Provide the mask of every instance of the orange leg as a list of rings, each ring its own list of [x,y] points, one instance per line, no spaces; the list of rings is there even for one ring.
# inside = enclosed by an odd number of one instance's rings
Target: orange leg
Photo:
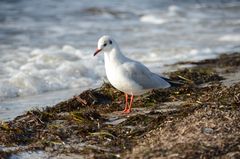
[[[125,93],[125,107],[123,111],[123,113],[127,112],[128,110],[128,95],[129,94]]]
[[[132,104],[133,102],[134,96],[132,95],[130,100],[130,104],[128,108],[127,109],[125,108],[123,112],[126,113],[130,113],[131,111]]]

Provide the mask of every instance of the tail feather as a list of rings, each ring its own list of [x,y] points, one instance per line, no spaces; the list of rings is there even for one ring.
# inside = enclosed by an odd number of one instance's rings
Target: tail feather
[[[174,81],[168,78],[164,77],[161,76],[161,78],[168,82],[171,86],[172,87],[180,87],[184,84],[177,81]]]

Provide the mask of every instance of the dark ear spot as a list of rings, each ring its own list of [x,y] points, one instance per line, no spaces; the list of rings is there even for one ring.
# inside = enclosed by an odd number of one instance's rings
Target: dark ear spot
[[[112,44],[112,42],[113,41],[109,40],[109,43]]]

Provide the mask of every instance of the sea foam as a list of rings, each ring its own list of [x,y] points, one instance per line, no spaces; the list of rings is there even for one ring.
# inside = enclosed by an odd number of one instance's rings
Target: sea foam
[[[167,20],[162,18],[159,16],[154,15],[150,14],[149,15],[145,15],[140,18],[140,21],[147,23],[156,24],[163,24],[167,22]]]
[[[96,59],[89,59],[93,57],[91,56],[83,55],[82,52],[69,45],[66,45],[61,48],[55,46],[44,49],[34,49],[28,53],[26,52],[24,56],[28,56],[27,57],[12,59],[4,59],[9,60],[5,65],[1,65],[4,67],[0,71],[4,72],[0,81],[0,99],[9,98],[19,96],[25,96],[44,93],[45,92],[73,88],[90,86],[96,83],[97,79],[99,80],[103,75],[103,71],[102,67]],[[95,68],[102,70],[102,71],[94,71]],[[89,67],[92,66],[96,66],[100,65],[99,67]],[[89,65],[89,60],[91,60],[91,65]]]
[[[237,35],[225,35],[220,37],[219,40],[219,41],[223,41],[234,42],[239,42],[240,40],[240,34],[235,34]]]

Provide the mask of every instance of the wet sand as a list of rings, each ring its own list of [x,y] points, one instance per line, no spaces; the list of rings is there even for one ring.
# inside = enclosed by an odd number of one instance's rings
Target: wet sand
[[[223,54],[219,58],[195,62],[187,62],[175,64],[179,66],[190,64],[194,67],[184,69],[169,73],[166,73],[171,79],[181,81],[184,86],[160,90],[155,90],[144,95],[138,98],[134,101],[134,108],[132,114],[122,114],[121,111],[124,106],[124,95],[106,83],[97,89],[85,91],[79,95],[53,106],[38,110],[31,110],[11,121],[0,123],[0,158],[6,158],[13,155],[25,156],[28,152],[35,152],[37,156],[43,157],[68,158],[138,158],[209,158],[215,157],[232,158],[240,158],[240,152],[240,59],[240,53],[233,53],[231,54]]]

